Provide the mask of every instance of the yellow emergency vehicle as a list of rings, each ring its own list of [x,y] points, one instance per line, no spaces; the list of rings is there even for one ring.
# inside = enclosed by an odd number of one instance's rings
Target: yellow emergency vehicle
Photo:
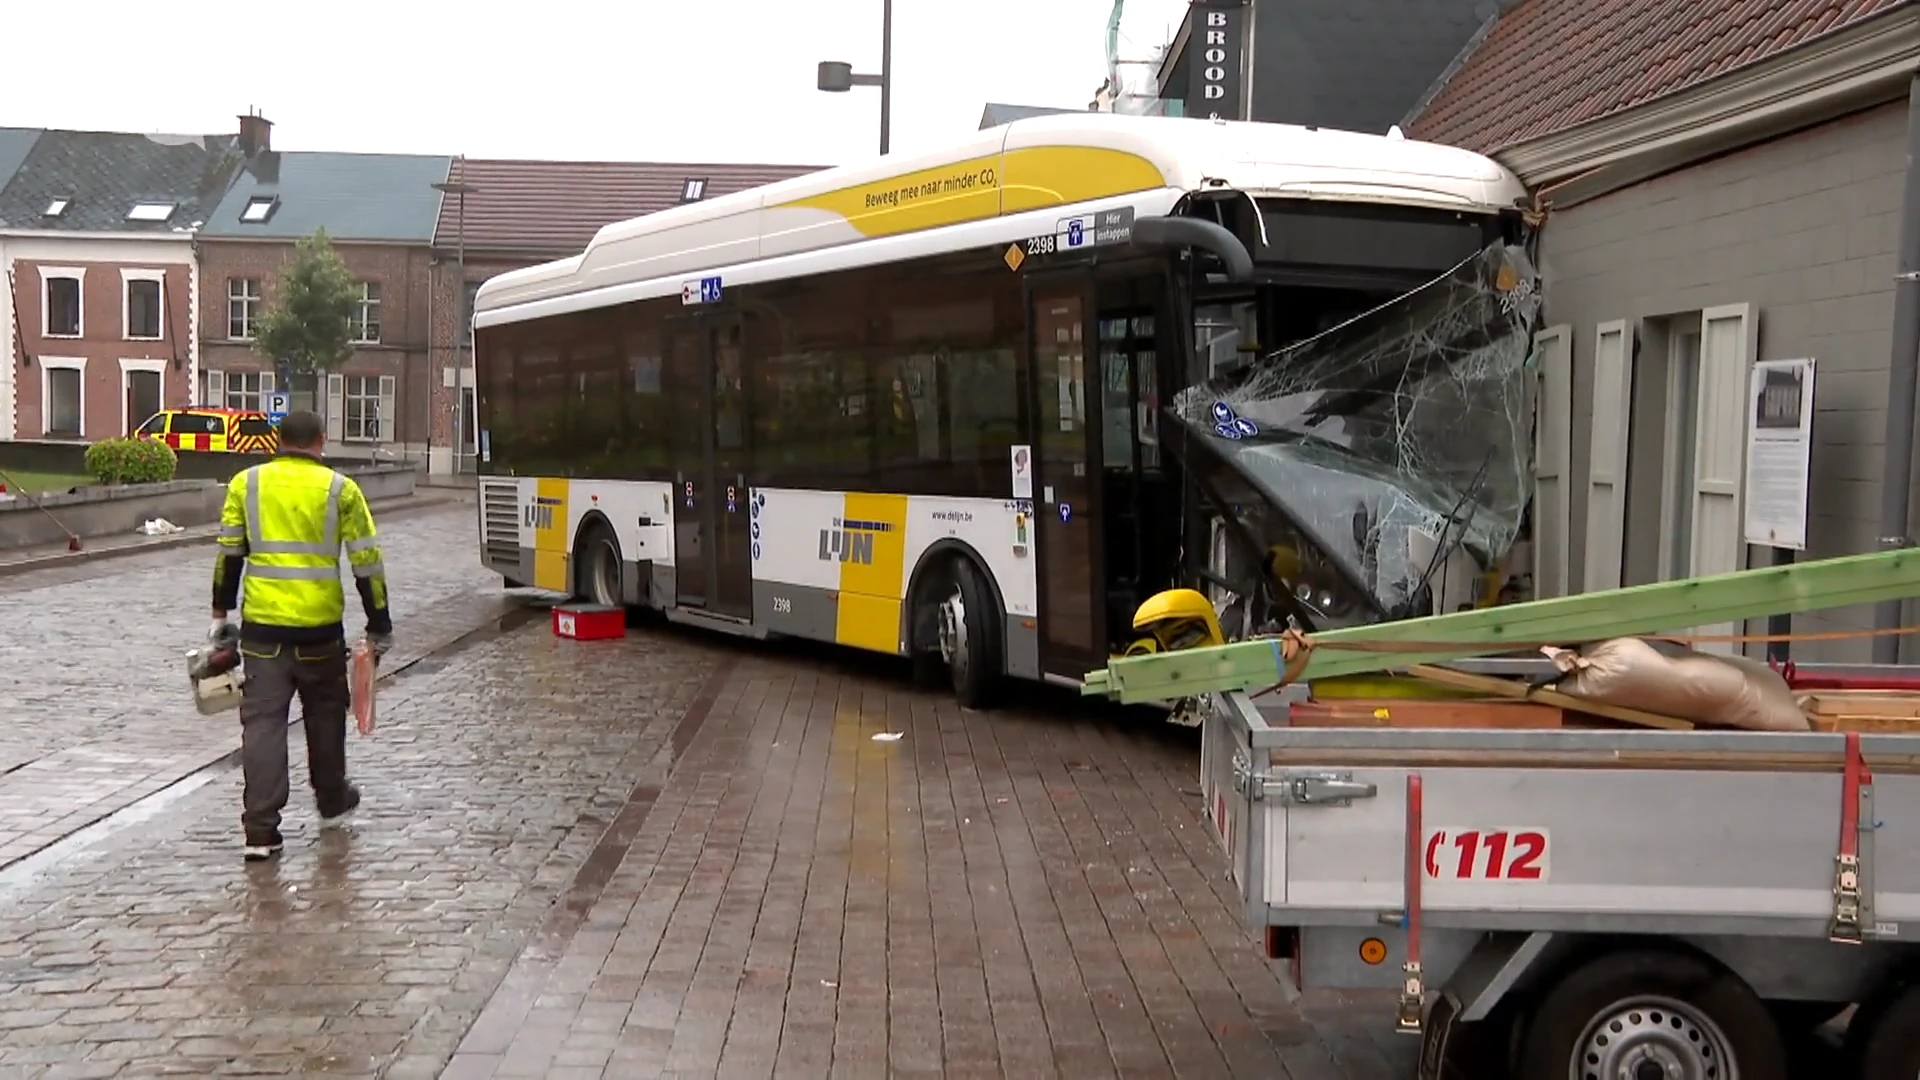
[[[204,407],[162,410],[151,417],[137,429],[137,436],[156,439],[178,451],[228,452],[270,455],[278,449],[278,432],[268,415],[262,411]]]

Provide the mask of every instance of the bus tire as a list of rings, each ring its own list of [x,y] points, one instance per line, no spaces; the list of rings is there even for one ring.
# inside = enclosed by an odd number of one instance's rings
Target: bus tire
[[[939,612],[939,654],[946,664],[954,694],[964,709],[990,709],[1003,671],[1001,619],[989,587],[973,561],[962,557],[954,559],[948,595],[941,601]]]
[[[573,575],[573,595],[575,599],[603,606],[624,607],[624,566],[617,538],[604,522],[596,521],[581,531],[576,540],[572,559]]]
[[[1766,1006],[1740,977],[1696,953],[1648,948],[1631,948],[1601,956],[1571,971],[1539,999],[1522,1044],[1518,1077],[1618,1076],[1642,1060],[1677,1066],[1668,1076],[1738,1076],[1743,1080],[1788,1080],[1784,1043]]]

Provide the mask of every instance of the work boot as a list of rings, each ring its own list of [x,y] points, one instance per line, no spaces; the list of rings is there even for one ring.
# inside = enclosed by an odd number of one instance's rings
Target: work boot
[[[277,829],[269,833],[247,836],[242,855],[247,862],[262,862],[273,858],[281,852],[284,846],[282,837]]]
[[[354,810],[361,804],[361,794],[357,786],[350,783],[345,787],[345,794],[338,807],[319,806],[322,827],[343,826]]]

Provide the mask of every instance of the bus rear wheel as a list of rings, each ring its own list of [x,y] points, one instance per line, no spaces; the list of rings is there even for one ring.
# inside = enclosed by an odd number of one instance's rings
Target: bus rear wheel
[[[1002,674],[1001,622],[991,593],[976,566],[966,558],[954,559],[949,593],[938,607],[938,639],[940,655],[946,665],[956,698],[965,709],[990,708]]]
[[[622,560],[617,539],[605,524],[597,523],[588,527],[576,542],[574,554],[574,594],[576,598],[598,605],[610,607],[624,607],[623,573]]]

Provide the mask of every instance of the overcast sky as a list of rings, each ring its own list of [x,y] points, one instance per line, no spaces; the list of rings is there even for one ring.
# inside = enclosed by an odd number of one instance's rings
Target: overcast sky
[[[276,149],[448,153],[495,157],[840,164],[877,153],[878,91],[825,94],[813,89],[818,60],[846,60],[860,72],[878,71],[882,0],[536,0],[532,3],[452,3],[445,0],[338,0],[330,4],[272,3],[235,6],[230,0],[92,0],[84,4],[20,4],[8,13],[0,125],[148,132],[226,132],[250,105],[273,121]],[[975,129],[986,101],[1083,109],[1106,74],[1103,37],[1114,0],[895,0],[893,146],[896,152],[935,145]],[[1176,27],[1186,0],[1127,0],[1121,54],[1145,59]]]

